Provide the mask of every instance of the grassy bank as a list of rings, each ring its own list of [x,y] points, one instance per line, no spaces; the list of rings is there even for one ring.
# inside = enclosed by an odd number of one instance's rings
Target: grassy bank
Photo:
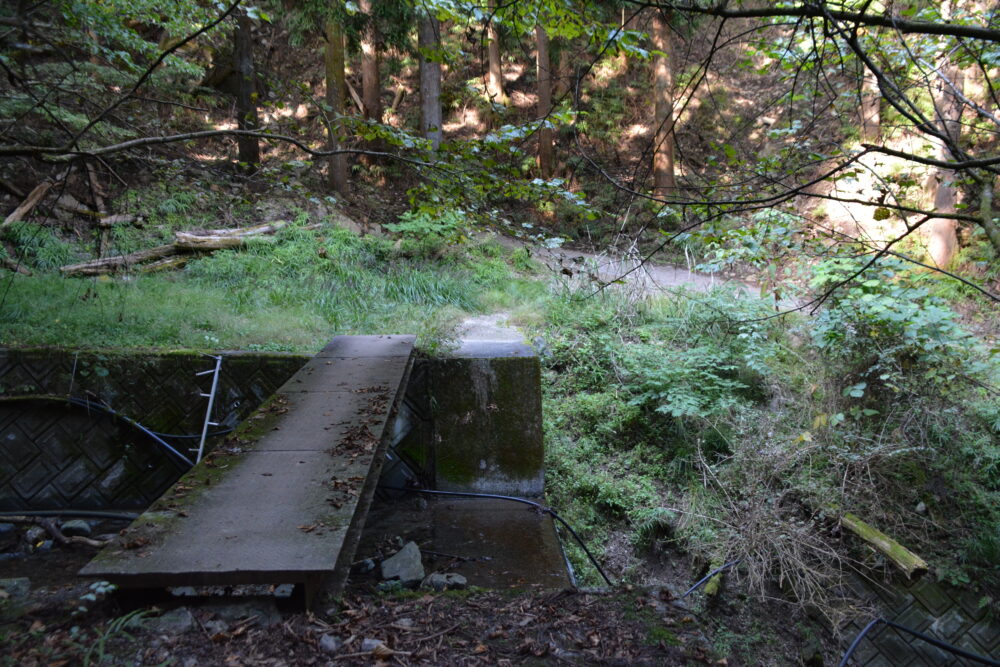
[[[31,277],[10,273],[0,282],[0,340],[5,345],[48,344],[87,347],[173,347],[310,352],[316,350],[335,334],[417,333],[420,345],[429,350],[443,343],[462,316],[537,298],[544,289],[511,266],[528,267],[523,257],[512,257],[496,243],[482,243],[465,247],[462,253],[437,252],[432,248],[409,249],[381,237],[357,235],[334,226],[305,229],[301,223],[240,249],[217,252],[190,262],[184,270],[168,274],[142,274],[91,279],[66,279],[41,265]]]

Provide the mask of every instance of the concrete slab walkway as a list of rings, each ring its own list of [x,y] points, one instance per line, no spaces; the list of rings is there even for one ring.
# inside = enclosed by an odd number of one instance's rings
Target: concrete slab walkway
[[[178,483],[81,571],[80,575],[105,579],[125,588],[295,583],[303,586],[308,607],[322,584],[338,591],[346,578],[379,476],[392,421],[405,388],[412,362],[414,336],[338,336],[295,375],[226,444],[189,471]]]

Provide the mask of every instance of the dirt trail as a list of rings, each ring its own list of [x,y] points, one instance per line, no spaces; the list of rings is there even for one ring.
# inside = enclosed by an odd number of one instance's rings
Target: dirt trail
[[[603,283],[622,279],[624,286],[636,288],[642,294],[661,294],[680,289],[704,292],[716,287],[728,287],[735,291],[744,290],[756,294],[757,288],[745,283],[694,272],[684,268],[650,262],[642,263],[637,259],[616,257],[609,254],[600,254],[564,248],[552,249],[527,244],[508,237],[497,237],[498,242],[509,248],[527,248],[534,258],[552,271],[553,279],[569,288],[595,288]],[[457,328],[457,338],[462,341],[485,341],[518,342],[524,340],[523,334],[507,322],[511,313],[498,312],[466,318]]]

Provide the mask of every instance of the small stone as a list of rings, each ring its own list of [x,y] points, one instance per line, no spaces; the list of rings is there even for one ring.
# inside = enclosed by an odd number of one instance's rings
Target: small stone
[[[460,590],[466,588],[467,584],[467,580],[464,576],[453,573],[433,573],[422,581],[421,588],[432,590],[438,592],[449,590]]]
[[[185,607],[180,607],[149,621],[147,627],[158,633],[170,635],[182,634],[188,632],[195,625],[195,620],[191,612]]]
[[[229,630],[228,624],[224,621],[217,619],[207,620],[203,625],[206,632],[211,636],[223,634]]]
[[[22,577],[12,578],[0,579],[0,588],[7,596],[0,595],[0,599],[9,599],[16,600],[25,598],[30,594],[31,586],[30,579]]]
[[[39,526],[32,526],[25,531],[24,537],[25,541],[30,547],[34,548],[42,544],[45,540],[48,534],[46,530]]]
[[[404,590],[402,583],[398,580],[382,581],[376,587],[377,591],[385,593],[392,593]]]
[[[319,644],[322,651],[329,653],[337,653],[343,646],[343,642],[340,638],[328,633],[320,636]]]
[[[373,571],[376,566],[375,560],[368,558],[362,561],[358,564],[356,568],[359,573],[367,573]]]
[[[382,562],[381,567],[382,578],[388,580],[397,579],[405,586],[416,586],[424,579],[425,573],[422,563],[420,550],[415,542],[410,541],[396,554]]]
[[[361,652],[371,652],[377,649],[379,646],[384,645],[384,642],[378,639],[370,638],[365,638],[362,643],[361,648]]]
[[[402,618],[395,621],[394,625],[405,628],[412,628],[415,624],[413,618]]]
[[[78,519],[63,522],[60,528],[61,532],[67,537],[76,536],[89,537],[92,533],[92,529],[90,525],[86,520]]]
[[[44,552],[51,550],[54,546],[54,540],[45,540],[40,544],[36,547],[36,551]]]
[[[919,514],[924,514],[927,512],[927,508],[926,504],[922,501],[920,501],[917,505],[915,509],[915,511]]]
[[[210,609],[222,620],[233,623],[253,617],[256,625],[263,627],[269,627],[282,622],[282,617],[273,599],[252,599],[244,602],[237,602],[223,601],[219,603],[210,605]]]

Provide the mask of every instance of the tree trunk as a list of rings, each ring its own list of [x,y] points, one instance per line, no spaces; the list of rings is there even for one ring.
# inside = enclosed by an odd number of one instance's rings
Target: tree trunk
[[[509,101],[504,90],[500,59],[499,36],[495,24],[493,14],[496,8],[496,0],[489,0],[490,20],[487,26],[487,49],[488,61],[487,94],[492,103],[508,107]]]
[[[359,5],[361,12],[367,16],[367,22],[361,39],[362,61],[361,65],[362,75],[362,98],[365,111],[365,118],[381,122],[382,118],[381,93],[381,86],[379,70],[378,35],[374,17],[372,13],[372,0],[360,0]]]
[[[880,139],[881,129],[880,106],[881,96],[876,77],[872,73],[862,66],[864,70],[863,75],[860,105],[862,138],[864,143],[876,143]]]
[[[418,44],[420,52],[420,81],[421,109],[420,130],[423,136],[431,141],[434,150],[439,149],[442,139],[441,74],[441,65],[439,61],[440,35],[440,22],[429,13],[419,18]],[[427,53],[433,54],[432,59],[428,59]]]
[[[961,134],[961,120],[964,103],[943,78],[938,77],[934,85],[934,111],[937,129],[948,137],[948,142],[937,140],[937,159],[948,160],[956,158],[950,151],[948,144],[957,145]],[[958,250],[957,221],[953,219],[937,218],[928,221],[924,226],[927,237],[928,253],[933,264],[940,268],[947,268]],[[958,191],[953,182],[956,176],[952,170],[936,169],[927,180],[927,192],[932,199],[935,212],[944,213],[955,213]],[[946,51],[942,50],[942,54],[938,60],[938,70],[959,90],[963,89],[964,75],[960,68],[951,63]],[[951,2],[943,2],[941,9],[943,19],[950,19]]]
[[[652,28],[653,48],[661,53],[654,56],[653,66],[654,121],[656,130],[654,139],[653,166],[653,195],[661,197],[673,195],[675,188],[673,94],[672,47],[669,31],[669,27],[672,11],[657,11],[653,13]]]
[[[326,40],[325,57],[326,93],[325,102],[330,109],[329,128],[329,150],[341,149],[340,118],[344,113],[346,105],[346,91],[344,37],[340,23],[328,21],[325,28]],[[328,160],[328,185],[333,191],[342,196],[348,196],[348,176],[346,154],[332,155]]]
[[[537,73],[538,107],[537,112],[538,118],[547,123],[547,117],[550,113],[552,108],[552,84],[549,39],[545,29],[540,25],[535,28],[537,47]],[[541,177],[547,179],[551,177],[553,169],[553,130],[544,124],[538,131],[538,164]]]
[[[255,97],[255,83],[252,48],[252,20],[245,14],[241,14],[237,21],[237,27],[234,33],[235,42],[234,47],[235,68],[237,73],[237,85],[236,108],[238,128],[242,130],[255,130],[259,127]],[[255,137],[241,135],[238,139],[238,158],[240,163],[251,171],[260,163],[259,140]]]
[[[575,83],[574,69],[571,58],[572,55],[571,46],[565,39],[557,42],[560,46],[559,51],[557,71],[557,76],[553,88],[553,92],[554,96],[558,97],[571,92],[575,93],[574,89]]]
[[[983,184],[980,193],[980,224],[983,228],[997,256],[1000,256],[1000,229],[994,220],[993,204],[994,194],[993,183],[994,177],[992,173],[983,171],[979,174]]]

